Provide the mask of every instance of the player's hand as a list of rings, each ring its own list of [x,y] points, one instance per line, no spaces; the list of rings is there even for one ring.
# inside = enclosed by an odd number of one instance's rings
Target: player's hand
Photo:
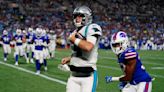
[[[76,39],[75,34],[76,36],[77,32],[73,32],[72,35],[71,33],[68,39],[72,42],[74,43],[75,39]]]
[[[71,57],[66,57],[62,59],[61,62],[62,65],[66,64],[70,62]]]
[[[128,82],[120,82],[118,86],[121,91],[125,86],[127,83]]]
[[[112,76],[105,76],[106,83],[108,83],[112,82]]]

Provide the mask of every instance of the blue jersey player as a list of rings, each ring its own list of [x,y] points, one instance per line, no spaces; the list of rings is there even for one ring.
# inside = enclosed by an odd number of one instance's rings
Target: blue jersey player
[[[135,49],[130,47],[129,44],[128,38],[126,33],[121,31],[112,35],[111,40],[111,47],[113,51],[117,56],[118,58],[118,62],[120,65],[120,66],[124,73],[124,75],[119,77],[106,76],[105,78],[107,83],[109,83],[113,81],[120,81],[122,85],[121,92],[151,92],[152,88],[152,80],[148,73],[145,70],[144,66],[143,66],[138,54],[135,50]]]
[[[33,59],[34,57],[34,45],[32,41],[32,40],[34,36],[33,30],[35,29],[32,28],[28,28],[28,32],[26,36],[27,42],[27,53],[26,51],[27,58],[27,62],[29,62],[29,57],[30,58],[30,61],[32,63],[34,63]],[[31,58],[29,56],[29,55],[31,51]]]
[[[40,74],[40,71],[41,65],[47,63],[45,62],[44,61],[44,48],[46,44],[46,40],[44,36],[42,35],[42,31],[44,31],[40,28],[37,28],[36,30],[36,34],[33,38],[34,46],[34,55],[36,62],[36,71],[37,69],[36,74]]]
[[[5,31],[4,29],[3,34],[1,38],[2,43],[4,52],[4,61],[7,61],[7,55],[11,53],[11,49],[10,45],[11,37],[8,33],[6,29]]]

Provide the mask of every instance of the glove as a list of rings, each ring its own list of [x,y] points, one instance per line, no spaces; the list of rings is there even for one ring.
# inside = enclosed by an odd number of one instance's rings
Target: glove
[[[105,76],[106,83],[108,83],[112,82],[112,76]]]
[[[125,86],[127,83],[128,82],[120,82],[118,86],[121,91]]]

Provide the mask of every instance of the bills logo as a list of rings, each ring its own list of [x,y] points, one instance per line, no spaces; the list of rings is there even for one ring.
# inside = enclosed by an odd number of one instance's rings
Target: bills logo
[[[125,38],[126,36],[126,34],[124,33],[120,33],[120,37],[121,37]]]

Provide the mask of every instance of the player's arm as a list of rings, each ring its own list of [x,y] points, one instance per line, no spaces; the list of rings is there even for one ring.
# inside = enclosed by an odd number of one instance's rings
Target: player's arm
[[[107,83],[114,81],[131,81],[132,79],[133,74],[135,70],[136,65],[136,61],[137,62],[135,57],[129,59],[125,59],[126,61],[125,67],[124,71],[125,75],[118,77],[106,76],[105,78]]]
[[[134,59],[128,59],[127,62],[125,69],[124,73],[125,71],[125,75],[124,76],[119,78],[120,81],[131,81],[133,74],[135,70],[136,64],[136,58],[132,58]]]
[[[69,38],[69,40],[80,48],[84,50],[89,52],[90,51],[93,49],[95,42],[96,44],[97,38],[93,35],[89,37],[89,41],[83,39],[77,38],[76,39],[75,35],[80,35],[77,33],[73,33]]]

